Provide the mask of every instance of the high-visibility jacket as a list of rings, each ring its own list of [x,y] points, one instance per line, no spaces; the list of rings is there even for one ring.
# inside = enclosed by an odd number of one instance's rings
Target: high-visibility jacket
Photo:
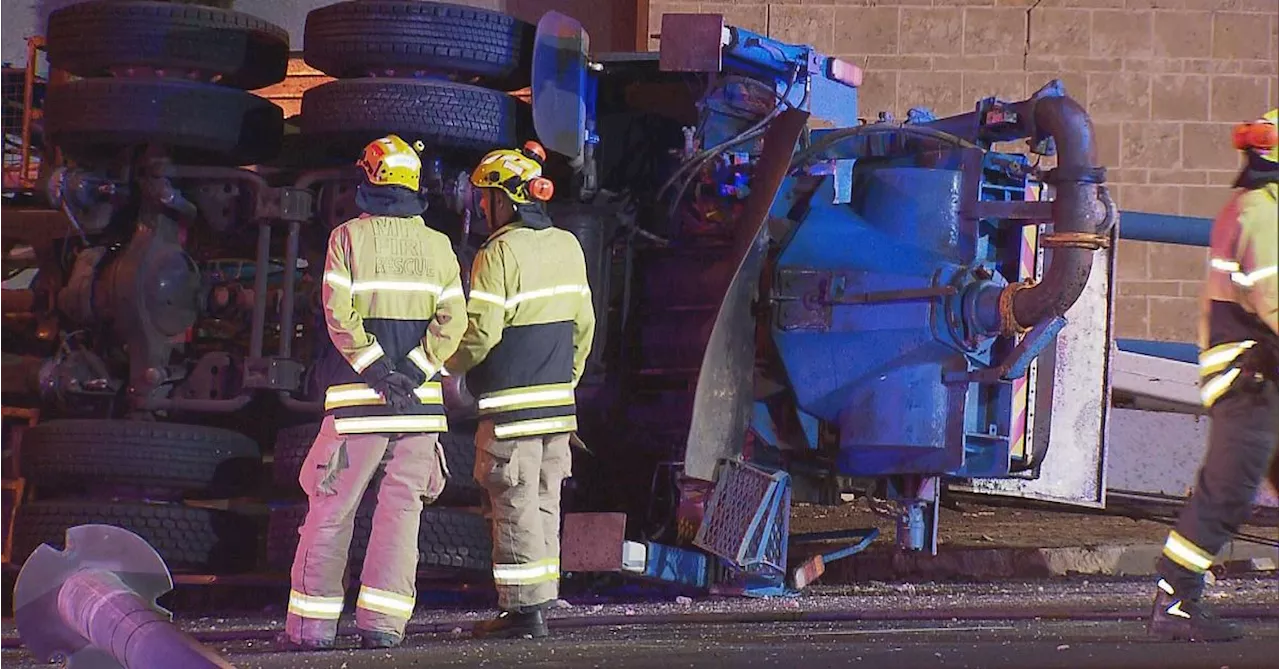
[[[323,284],[324,313],[331,341],[348,364],[332,371],[325,397],[325,412],[333,416],[337,433],[402,433],[447,431],[440,377],[444,361],[454,353],[466,325],[462,316],[465,306],[458,262],[448,238],[425,225],[422,217],[363,216],[336,227],[330,235]],[[414,390],[419,402],[406,412],[397,415],[360,374],[374,366],[383,366],[382,372],[397,370],[423,382]]]
[[[1277,197],[1277,183],[1271,182],[1256,188],[1238,191],[1214,222],[1211,235],[1208,281],[1204,293],[1200,326],[1200,366],[1202,400],[1207,408],[1228,391],[1244,371],[1242,361],[1254,356],[1274,366],[1277,344]]]
[[[455,356],[448,362],[451,373],[467,373],[467,387],[476,396],[480,418],[493,421],[496,439],[569,432],[577,429],[574,391],[583,372],[592,343],[595,320],[582,248],[572,233],[551,227],[546,217],[530,214],[528,219],[509,224],[491,234],[473,260],[470,293],[467,300],[468,326]]]

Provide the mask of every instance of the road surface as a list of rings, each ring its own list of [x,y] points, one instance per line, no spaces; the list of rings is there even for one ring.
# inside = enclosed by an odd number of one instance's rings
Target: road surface
[[[631,668],[794,667],[808,669],[844,667],[944,667],[1056,669],[1245,669],[1277,666],[1277,583],[1274,575],[1222,581],[1210,590],[1210,601],[1245,627],[1246,638],[1227,644],[1158,643],[1146,639],[1143,619],[1152,593],[1148,579],[1111,580],[1081,579],[1012,583],[869,584],[826,588],[798,598],[751,600],[737,598],[580,600],[551,611],[554,638],[540,641],[472,641],[467,632],[472,622],[492,615],[492,611],[469,609],[424,609],[415,616],[406,645],[389,651],[359,651],[346,621],[338,651],[280,653],[271,638],[280,630],[280,612],[182,618],[180,624],[241,669],[359,669],[367,667],[536,668],[558,669]],[[21,649],[11,620],[5,623],[2,661],[5,669],[43,667]]]
[[[476,642],[454,633],[413,636],[404,647],[388,651],[346,650],[298,653],[272,652],[270,642],[257,641],[220,645],[225,657],[240,669],[358,669],[378,667],[416,667],[558,669],[665,669],[725,667],[789,667],[823,669],[840,667],[1090,669],[1096,668],[1157,669],[1272,669],[1277,661],[1277,623],[1273,621],[1246,621],[1247,638],[1230,644],[1173,644],[1146,641],[1142,622],[1133,621],[991,621],[936,624],[894,622],[817,624],[653,625],[567,630],[548,640]],[[3,664],[6,668],[47,666],[24,661],[6,651]]]

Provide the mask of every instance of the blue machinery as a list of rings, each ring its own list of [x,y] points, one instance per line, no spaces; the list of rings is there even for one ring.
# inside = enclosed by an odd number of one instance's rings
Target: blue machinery
[[[819,478],[856,477],[874,480],[873,492],[895,503],[900,549],[936,551],[938,495],[944,479],[996,479],[1037,474],[1045,446],[1036,447],[1032,426],[1039,359],[1066,325],[1065,315],[1085,290],[1098,251],[1114,239],[1117,213],[1106,192],[1088,117],[1055,80],[1023,102],[982,99],[969,114],[939,120],[926,108],[913,108],[905,124],[886,117],[865,125],[858,118],[859,69],[806,47],[787,45],[723,23],[716,15],[666,15],[663,20],[662,70],[705,74],[713,82],[700,102],[701,125],[687,130],[682,162],[659,194],[674,219],[691,206],[698,224],[716,223],[728,271],[711,274],[721,297],[703,341],[683,459],[684,478],[710,490],[694,536],[682,538],[704,552],[653,543],[626,542],[620,569],[656,579],[744,593],[774,593],[807,585],[828,562],[859,552],[876,537],[874,530],[816,537],[789,537],[788,520],[795,478],[821,462]],[[539,26],[533,106],[539,135],[555,150],[586,162],[594,139],[584,32],[570,20],[552,15]],[[788,543],[856,538],[854,544],[818,554],[798,567],[788,562]],[[992,146],[1025,139],[1037,161]],[[583,67],[562,69],[575,50]],[[1039,169],[1040,158],[1056,157],[1054,169]]]

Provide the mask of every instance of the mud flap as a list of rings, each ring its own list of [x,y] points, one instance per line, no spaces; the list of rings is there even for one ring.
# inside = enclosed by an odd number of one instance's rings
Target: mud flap
[[[767,238],[764,227],[791,162],[797,143],[809,117],[808,112],[792,109],[782,113],[772,122],[763,138],[763,147],[753,175],[751,191],[737,227],[730,258],[740,258],[737,269],[727,285],[702,360],[695,393],[691,425],[684,458],[685,475],[708,481],[713,480],[719,459],[741,455],[752,410],[756,328],[753,310],[764,260]]]
[[[548,149],[566,156],[574,165],[583,157],[587,135],[587,55],[589,48],[589,36],[577,20],[551,10],[542,17],[537,26],[532,64],[532,81],[531,92],[534,127],[540,142]]]

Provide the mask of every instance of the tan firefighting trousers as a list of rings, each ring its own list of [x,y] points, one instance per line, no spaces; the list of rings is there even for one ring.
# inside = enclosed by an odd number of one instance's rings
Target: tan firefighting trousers
[[[559,538],[561,483],[571,472],[571,457],[568,433],[543,435],[499,440],[494,437],[494,427],[492,421],[480,421],[476,436],[477,454],[474,477],[486,490],[493,537],[493,571],[500,609],[510,611],[536,606],[555,600],[558,596],[560,542]]]
[[[437,434],[337,434],[332,417],[326,417],[298,478],[309,499],[309,509],[300,531],[300,540],[291,571],[291,591],[285,630],[291,641],[330,641],[335,637],[344,599],[344,574],[358,506],[380,464],[385,474],[379,486],[371,533],[361,575],[361,589],[357,600],[356,623],[361,630],[402,635],[414,608],[420,520],[424,502],[434,502],[445,486],[446,467]]]

